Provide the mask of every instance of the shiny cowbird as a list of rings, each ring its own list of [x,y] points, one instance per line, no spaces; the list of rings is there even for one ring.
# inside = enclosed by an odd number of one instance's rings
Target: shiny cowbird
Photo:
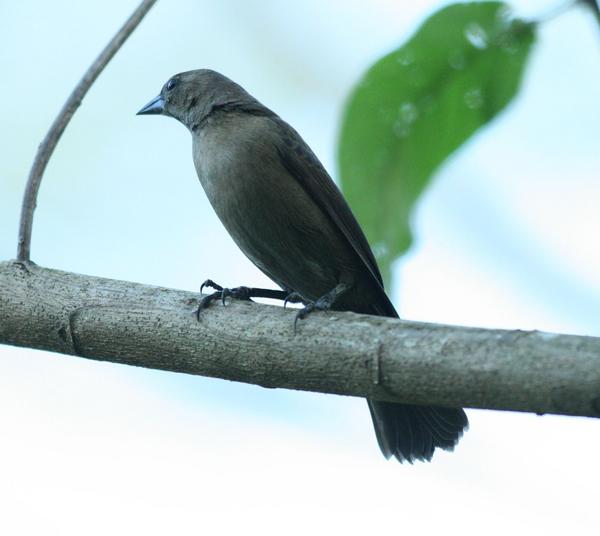
[[[236,243],[250,260],[283,290],[272,291],[242,287],[228,290],[208,281],[218,291],[202,302],[203,307],[212,299],[229,295],[244,298],[259,296],[287,298],[304,304],[297,317],[302,318],[314,310],[334,309],[390,317],[398,316],[384,290],[380,272],[366,239],[343,196],[310,148],[292,127],[246,92],[242,87],[217,72],[203,69],[178,74],[169,79],[158,96],[140,110],[139,114],[161,114],[175,118],[189,129],[193,138],[193,158],[199,179],[215,211]],[[468,424],[463,409],[401,404],[367,400],[382,453],[388,458],[394,456],[400,461],[430,460],[436,447],[452,451]]]

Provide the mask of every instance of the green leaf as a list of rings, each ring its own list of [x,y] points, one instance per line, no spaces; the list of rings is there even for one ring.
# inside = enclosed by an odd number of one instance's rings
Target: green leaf
[[[500,2],[452,4],[431,15],[408,42],[373,65],[355,88],[346,107],[341,130],[338,155],[342,187],[377,257],[385,282],[389,284],[391,263],[410,246],[412,238],[409,223],[412,207],[440,164],[473,134],[497,115],[511,100],[517,92],[534,37],[534,25],[512,18],[506,5]]]

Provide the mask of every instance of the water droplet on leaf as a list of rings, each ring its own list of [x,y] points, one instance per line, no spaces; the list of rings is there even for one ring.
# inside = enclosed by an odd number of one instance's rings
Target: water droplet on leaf
[[[502,26],[508,26],[512,20],[512,16],[513,10],[508,6],[501,6],[496,13],[496,19],[498,23]]]
[[[469,24],[465,27],[464,34],[466,38],[472,46],[479,49],[483,49],[487,48],[489,39],[486,30],[479,24],[474,22]]]
[[[448,58],[448,63],[450,67],[456,70],[463,70],[466,65],[466,59],[464,54],[462,50],[457,49],[449,53]]]
[[[419,112],[417,107],[414,103],[410,102],[406,102],[401,105],[399,109],[400,115],[400,119],[404,121],[408,124],[412,123],[418,118]]]
[[[419,111],[416,105],[411,102],[403,102],[398,109],[399,115],[393,126],[393,130],[396,136],[403,138],[408,136],[411,130],[411,126],[417,119],[419,115]]]
[[[399,64],[403,66],[407,66],[411,65],[414,61],[414,54],[409,50],[402,50],[398,52],[396,60]]]
[[[411,130],[410,125],[400,119],[394,123],[393,127],[393,131],[395,135],[399,138],[405,138],[409,135]]]
[[[387,256],[389,252],[389,248],[385,242],[379,242],[373,245],[372,251],[376,258],[381,258]]]
[[[500,46],[501,51],[509,54],[513,55],[518,52],[519,49],[518,44],[513,34],[508,32],[499,35],[498,41],[498,45]]]
[[[464,101],[466,106],[470,109],[476,109],[480,108],[483,104],[484,100],[483,99],[483,94],[480,88],[472,88],[465,92],[464,97]]]

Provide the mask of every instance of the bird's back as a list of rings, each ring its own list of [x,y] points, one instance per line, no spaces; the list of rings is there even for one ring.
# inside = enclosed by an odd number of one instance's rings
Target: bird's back
[[[251,110],[233,109],[216,114],[194,137],[194,161],[202,184],[215,210],[234,240],[251,261],[283,288],[295,291],[308,300],[317,300],[342,281],[351,288],[332,305],[335,309],[391,317],[399,316],[385,293],[377,264],[363,232],[341,193],[314,154],[294,129],[266,108],[257,110],[254,102]],[[394,456],[401,461],[430,460],[436,447],[451,450],[458,441],[468,423],[463,409],[401,404],[368,400],[379,446],[386,457]]]

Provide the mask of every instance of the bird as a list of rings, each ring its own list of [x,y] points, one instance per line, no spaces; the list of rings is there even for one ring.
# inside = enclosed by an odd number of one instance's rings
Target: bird
[[[343,195],[310,147],[291,126],[232,80],[214,70],[198,69],[177,74],[168,79],[157,96],[139,111],[137,115],[165,115],[177,120],[190,130],[193,141],[193,159],[198,178],[216,214],[242,252],[281,289],[225,288],[208,279],[203,285],[215,288],[216,292],[202,299],[198,313],[212,301],[230,295],[237,298],[270,297],[302,303],[295,322],[318,310],[337,310],[397,318],[398,314],[385,292],[379,268],[366,238]],[[367,399],[379,448],[386,458],[394,457],[401,462],[430,461],[436,448],[452,451],[469,424],[462,408],[403,404]]]

